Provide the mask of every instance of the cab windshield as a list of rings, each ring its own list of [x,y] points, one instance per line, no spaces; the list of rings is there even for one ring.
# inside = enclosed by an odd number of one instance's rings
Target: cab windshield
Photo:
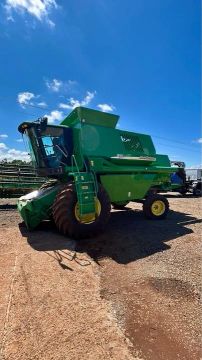
[[[31,158],[36,167],[45,168],[56,168],[65,166],[71,164],[72,146],[72,129],[58,126],[54,126],[48,125],[44,130],[39,126],[35,126],[31,127],[26,130],[26,135],[28,136],[28,140]]]

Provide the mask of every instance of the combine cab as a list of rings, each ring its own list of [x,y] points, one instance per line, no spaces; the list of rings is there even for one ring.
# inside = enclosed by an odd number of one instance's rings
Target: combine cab
[[[149,218],[156,219],[164,219],[168,211],[168,200],[157,193],[170,188],[170,176],[174,169],[170,164],[168,156],[156,154],[155,148],[150,136],[117,129],[118,116],[94,110],[78,107],[71,112],[58,126],[48,124],[46,118],[33,122],[24,122],[19,127],[19,131],[27,136],[32,159],[38,174],[50,178],[49,182],[44,185],[44,189],[29,194],[20,198],[18,202],[18,208],[28,228],[33,229],[42,221],[52,217],[56,225],[61,232],[75,238],[90,237],[102,232],[110,218],[111,204],[118,208],[126,206],[130,201],[142,201],[144,214]]]

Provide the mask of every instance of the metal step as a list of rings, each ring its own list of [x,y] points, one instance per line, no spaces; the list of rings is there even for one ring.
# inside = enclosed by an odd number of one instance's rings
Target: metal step
[[[84,215],[91,214],[95,214],[95,200],[97,195],[96,190],[96,186],[94,178],[92,173],[88,172],[83,173],[77,172],[78,173],[74,173],[74,177],[77,194],[77,196],[79,204],[79,210],[81,217]]]

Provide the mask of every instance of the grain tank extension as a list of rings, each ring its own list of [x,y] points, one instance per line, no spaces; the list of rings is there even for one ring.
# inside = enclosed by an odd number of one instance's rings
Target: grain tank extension
[[[18,209],[28,228],[33,230],[41,221],[52,218],[60,232],[75,238],[88,237],[94,236],[104,229],[110,217],[111,203],[116,208],[123,208],[131,201],[142,201],[144,214],[149,218],[156,219],[163,219],[168,213],[168,202],[166,198],[158,194],[159,190],[166,191],[170,185],[170,174],[173,173],[168,156],[156,154],[155,148],[150,136],[118,129],[116,127],[119,116],[81,107],[77,107],[58,125],[48,125],[46,117],[34,122],[24,122],[18,127],[19,131],[27,137],[32,160],[39,175],[48,177],[49,181],[39,190],[21,197],[18,201]]]

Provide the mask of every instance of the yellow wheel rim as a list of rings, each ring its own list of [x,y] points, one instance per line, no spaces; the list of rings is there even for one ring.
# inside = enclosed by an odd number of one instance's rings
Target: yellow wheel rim
[[[99,218],[99,216],[101,212],[101,206],[100,202],[96,197],[95,202],[95,213],[93,213],[82,215],[80,213],[79,207],[79,203],[77,202],[75,206],[75,216],[78,222],[82,223],[87,224],[91,223],[95,221],[98,216]]]
[[[151,207],[152,214],[156,216],[161,216],[165,211],[165,206],[164,202],[160,200],[155,200],[157,201],[154,201]]]

